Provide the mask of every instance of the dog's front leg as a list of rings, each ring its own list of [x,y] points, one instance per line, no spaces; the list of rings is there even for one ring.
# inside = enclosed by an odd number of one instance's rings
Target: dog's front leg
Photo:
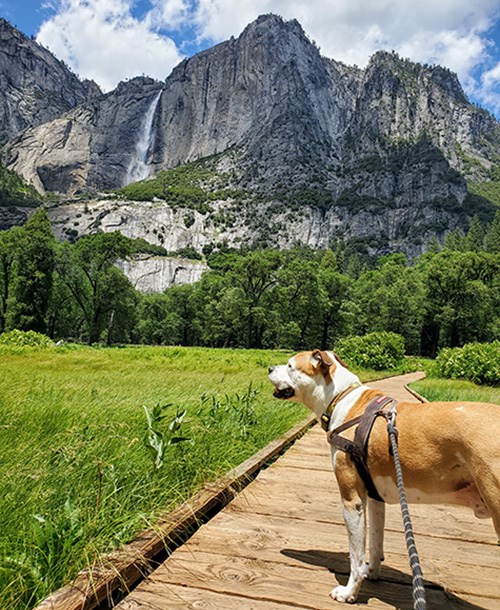
[[[358,497],[349,501],[343,500],[343,515],[348,534],[350,563],[350,574],[348,582],[346,586],[338,586],[333,589],[330,594],[333,599],[342,602],[354,602],[357,597],[363,581],[368,576],[368,567],[365,561],[366,529],[366,516],[365,503]]]
[[[369,497],[368,502],[369,532],[369,556],[368,573],[367,578],[371,580],[377,580],[380,575],[381,562],[383,561],[383,546],[385,519],[385,503],[374,500]]]

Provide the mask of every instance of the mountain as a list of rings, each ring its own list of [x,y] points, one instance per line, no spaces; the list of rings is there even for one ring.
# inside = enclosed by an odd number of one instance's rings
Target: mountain
[[[93,81],[82,81],[62,62],[58,60],[46,49],[23,34],[4,19],[0,19],[0,145],[27,127],[33,127],[52,120],[74,107],[102,94],[99,88]]]
[[[27,129],[10,139],[3,150],[3,161],[41,192],[54,191],[67,195],[85,191],[95,194],[92,205],[67,199],[50,209],[59,236],[73,238],[85,231],[119,229],[133,237],[142,237],[171,249],[190,247],[200,250],[219,244],[290,246],[298,242],[324,248],[334,238],[364,238],[372,250],[381,253],[399,248],[411,256],[423,251],[432,235],[441,238],[447,230],[466,226],[474,213],[486,220],[492,217],[494,207],[477,185],[497,184],[500,143],[500,125],[489,113],[468,103],[456,75],[441,67],[422,66],[386,52],[377,52],[364,70],[323,57],[296,20],[286,22],[274,15],[263,15],[247,27],[237,39],[233,38],[180,63],[162,83],[143,77],[121,83],[114,91],[81,104],[47,123]],[[99,191],[124,187],[114,201],[98,196]],[[155,178],[138,185],[125,185],[157,174]],[[134,200],[155,198],[152,204],[136,204]]]

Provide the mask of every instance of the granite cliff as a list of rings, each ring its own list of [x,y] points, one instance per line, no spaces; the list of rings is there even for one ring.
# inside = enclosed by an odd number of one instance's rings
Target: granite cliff
[[[93,81],[82,81],[62,62],[56,59],[52,53],[23,34],[4,19],[0,19],[0,145],[27,127],[32,127],[51,121],[72,108],[102,94],[99,88]]]
[[[62,193],[62,202],[50,210],[61,237],[114,227],[157,243],[200,249],[220,244],[276,245],[286,247],[299,242],[323,248],[334,238],[364,237],[376,253],[402,249],[412,257],[424,250],[429,239],[456,227],[466,228],[469,218],[476,213],[485,219],[492,217],[494,204],[470,192],[469,183],[490,181],[499,160],[500,127],[495,118],[467,101],[456,75],[438,66],[421,66],[387,52],[376,53],[364,70],[324,58],[296,20],[286,22],[274,15],[263,15],[247,27],[242,34],[180,63],[163,82],[141,77],[120,84],[114,91],[76,106],[48,123],[29,128],[10,139],[3,150],[4,162],[39,190]],[[120,192],[112,207],[97,196],[102,189],[115,189],[156,174],[162,178],[149,179],[142,190]],[[186,164],[191,177],[183,191],[174,184],[172,169]],[[95,194],[94,206],[67,202],[64,196],[83,191]],[[132,200],[150,199],[142,205]]]

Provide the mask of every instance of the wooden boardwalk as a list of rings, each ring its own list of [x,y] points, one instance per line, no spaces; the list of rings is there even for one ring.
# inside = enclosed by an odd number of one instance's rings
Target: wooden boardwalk
[[[337,583],[346,584],[349,571],[347,537],[342,519],[337,488],[331,467],[329,450],[322,430],[315,425],[281,457],[265,470],[219,513],[200,529],[118,605],[119,610],[172,610],[176,609],[249,610],[282,610],[286,608],[326,609],[348,607],[333,601],[328,593]],[[491,520],[477,520],[469,510],[452,507],[412,505],[411,512],[426,585],[428,609],[452,610],[500,609],[500,552]],[[394,608],[412,610],[411,581],[399,507],[388,505],[384,565],[379,583],[365,582],[356,606],[369,609]],[[370,384],[399,399],[416,400],[403,389],[403,384],[413,380],[415,376],[405,376]]]

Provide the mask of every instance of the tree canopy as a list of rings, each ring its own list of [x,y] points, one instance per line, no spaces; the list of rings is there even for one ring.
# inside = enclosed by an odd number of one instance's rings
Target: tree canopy
[[[301,246],[285,251],[270,249],[238,251],[225,248],[207,254],[209,269],[194,285],[173,286],[161,294],[143,295],[137,293],[116,265],[117,261],[131,256],[138,246],[119,233],[100,233],[79,238],[74,244],[57,242],[52,235],[45,210],[38,210],[25,225],[0,233],[0,332],[13,329],[41,331],[54,339],[69,338],[90,342],[121,342],[291,349],[333,347],[341,337],[389,330],[404,336],[406,353],[435,355],[440,348],[460,346],[471,341],[492,341],[500,335],[500,249],[499,245],[500,212],[488,228],[473,218],[468,234],[449,232],[443,245],[434,240],[428,252],[410,263],[403,254],[392,254],[375,260],[359,242],[334,242],[330,250],[314,250]]]

